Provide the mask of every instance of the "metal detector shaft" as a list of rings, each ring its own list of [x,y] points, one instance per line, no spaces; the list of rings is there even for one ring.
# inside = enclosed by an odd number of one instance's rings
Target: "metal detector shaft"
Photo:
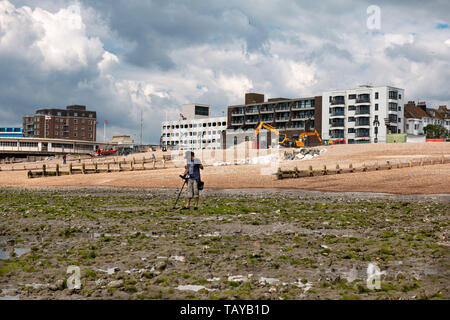
[[[176,200],[175,205],[174,203],[173,209],[175,209],[180,196],[187,181],[188,180],[184,179],[184,184],[183,182],[182,188],[181,188]]]

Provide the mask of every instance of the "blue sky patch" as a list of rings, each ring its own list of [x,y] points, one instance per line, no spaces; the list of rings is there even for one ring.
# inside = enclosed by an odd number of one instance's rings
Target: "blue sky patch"
[[[437,23],[436,26],[437,29],[448,29],[450,28],[449,24],[443,23]]]

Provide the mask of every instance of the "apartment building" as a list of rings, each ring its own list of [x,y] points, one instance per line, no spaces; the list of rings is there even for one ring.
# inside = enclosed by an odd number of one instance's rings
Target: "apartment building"
[[[226,117],[210,117],[210,106],[197,104],[184,104],[182,108],[181,120],[167,121],[162,122],[161,135],[161,144],[169,148],[173,148],[181,150],[208,149],[217,149],[221,148],[221,137],[222,131],[226,130],[227,122]]]
[[[386,142],[386,138],[387,134],[404,133],[404,111],[403,107],[404,89],[388,86],[374,86],[364,85],[354,89],[336,90],[324,92],[322,99],[323,112],[322,113],[322,137],[326,140],[338,140],[345,139],[346,143],[351,144],[378,142]]]
[[[96,127],[97,123],[96,118],[96,112],[86,110],[86,106],[74,105],[70,106],[67,106],[66,109],[43,109],[37,110],[35,114],[30,116],[23,116],[24,137],[48,138],[90,141],[96,141]]]
[[[262,121],[276,128],[280,133],[284,134],[292,141],[296,140],[301,133],[317,130],[320,135],[322,131],[322,97],[318,96],[306,98],[298,98],[294,99],[282,98],[271,98],[264,102],[264,95],[256,93],[247,93],[245,96],[245,104],[228,106],[228,120],[227,133],[235,131],[243,132],[256,129],[257,125]],[[308,139],[314,140],[314,137],[308,137]]]

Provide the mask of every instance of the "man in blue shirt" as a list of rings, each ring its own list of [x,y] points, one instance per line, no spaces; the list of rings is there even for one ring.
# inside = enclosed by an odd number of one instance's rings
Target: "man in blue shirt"
[[[198,210],[199,194],[199,188],[198,188],[200,180],[200,169],[204,170],[200,159],[196,158],[194,152],[188,151],[185,156],[187,162],[185,168],[184,176],[188,178],[187,193],[187,202],[186,206],[181,209],[186,210],[190,208],[190,203],[192,198],[196,199],[195,200],[195,205],[194,210]]]

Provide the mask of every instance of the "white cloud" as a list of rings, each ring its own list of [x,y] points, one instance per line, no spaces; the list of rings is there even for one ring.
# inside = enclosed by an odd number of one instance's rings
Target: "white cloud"
[[[428,13],[421,7],[412,7],[407,13],[401,5],[391,5],[389,10],[398,14],[391,20],[383,14],[382,31],[371,33],[366,29],[364,4],[318,3],[316,7],[306,3],[300,7],[296,2],[283,2],[282,6],[275,2],[259,7],[253,2],[246,3],[230,1],[228,5],[213,3],[196,8],[196,4],[166,6],[160,3],[94,1],[81,5],[80,12],[71,7],[72,0],[59,1],[57,5],[50,1],[20,0],[35,6],[24,7],[0,0],[0,121],[12,121],[18,112],[30,113],[36,105],[62,106],[74,103],[86,104],[97,110],[100,121],[107,118],[110,122],[111,133],[131,134],[139,128],[140,111],[144,110],[144,141],[159,141],[160,122],[166,118],[177,119],[182,103],[206,103],[212,105],[214,114],[222,114],[228,105],[244,103],[244,92],[252,91],[264,93],[267,97],[299,97],[319,95],[325,90],[353,87],[363,83],[388,84],[406,88],[407,99],[419,99],[445,104],[450,98],[445,85],[450,81],[449,51],[450,41],[446,32],[436,30],[432,24],[411,23],[410,17],[414,15],[417,21],[431,21],[445,10],[434,10]],[[144,49],[135,53],[134,60],[143,60],[143,64],[134,64],[128,57],[133,48]],[[168,60],[174,65],[163,71],[154,66],[167,65]]]

